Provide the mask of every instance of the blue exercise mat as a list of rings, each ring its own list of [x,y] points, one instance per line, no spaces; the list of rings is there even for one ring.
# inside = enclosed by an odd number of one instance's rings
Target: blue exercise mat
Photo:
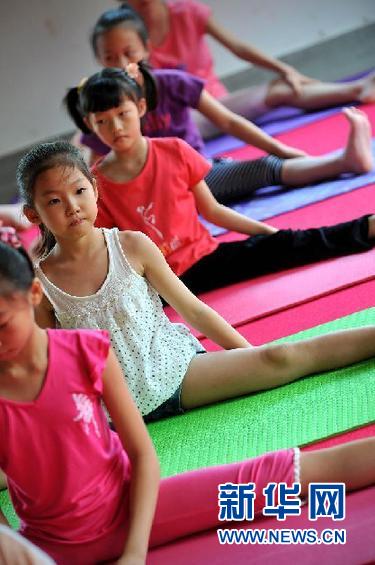
[[[343,175],[338,179],[318,183],[314,185],[308,185],[301,188],[289,188],[281,186],[275,186],[265,187],[256,191],[251,198],[237,203],[230,206],[231,208],[252,219],[261,220],[300,208],[312,203],[318,202],[337,195],[346,193],[356,189],[375,182],[375,168],[368,173],[361,175]],[[212,235],[218,235],[226,232],[226,230],[210,223],[201,218],[202,223],[207,227]],[[375,139],[372,142],[372,151],[375,158]]]

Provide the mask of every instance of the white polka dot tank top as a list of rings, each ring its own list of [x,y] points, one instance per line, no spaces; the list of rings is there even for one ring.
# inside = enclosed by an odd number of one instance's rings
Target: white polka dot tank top
[[[36,272],[42,283],[47,297],[54,309],[56,318],[60,326],[67,329],[87,328],[96,329],[105,329],[109,331],[112,345],[119,361],[134,400],[143,415],[148,414],[173,395],[181,383],[192,359],[197,353],[205,350],[184,324],[172,324],[165,314],[158,294],[145,278],[136,273],[127,260],[120,243],[117,228],[111,229],[102,228],[108,250],[109,264],[107,276],[102,286],[94,295],[79,297],[70,295],[61,290],[46,277],[37,263]]]

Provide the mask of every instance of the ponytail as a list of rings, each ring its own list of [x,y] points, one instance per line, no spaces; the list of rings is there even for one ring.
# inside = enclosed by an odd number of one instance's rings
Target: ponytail
[[[152,111],[156,109],[158,104],[158,91],[157,82],[155,77],[152,72],[151,66],[144,59],[138,63],[138,67],[144,79],[143,92],[146,101],[147,111]]]
[[[87,127],[84,121],[80,103],[80,93],[81,87],[73,87],[68,90],[63,100],[63,103],[68,113],[75,124],[83,133],[88,134],[92,133],[88,127]]]

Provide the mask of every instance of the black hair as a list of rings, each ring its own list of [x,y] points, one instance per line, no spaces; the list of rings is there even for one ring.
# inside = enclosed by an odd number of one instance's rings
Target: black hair
[[[43,172],[54,167],[59,167],[78,168],[85,177],[93,184],[94,178],[80,152],[76,147],[65,141],[57,141],[49,143],[41,143],[36,145],[22,157],[18,164],[17,171],[17,182],[19,193],[25,205],[30,208],[34,208],[34,186],[38,176]],[[52,233],[42,224],[40,225],[41,235],[41,241],[36,252],[38,256],[42,256],[49,252],[55,246],[56,241]]]
[[[123,24],[127,25],[136,31],[144,46],[146,46],[149,36],[145,23],[139,14],[130,6],[126,3],[122,3],[120,7],[105,11],[98,19],[91,33],[90,39],[92,48],[96,57],[98,55],[97,48],[97,41],[100,36],[117,26]]]
[[[124,70],[115,68],[105,68],[91,76],[87,80],[82,86],[71,88],[65,97],[64,102],[68,112],[77,127],[84,133],[91,133],[84,121],[84,117],[91,113],[104,111],[119,106],[124,98],[128,98],[136,103],[142,98],[146,99],[147,110],[151,111],[155,109],[157,105],[157,86],[155,78],[151,72],[150,68],[146,62],[142,61],[138,63],[138,67],[143,76],[143,88]]]
[[[30,288],[35,276],[34,269],[30,258],[25,250],[21,247],[16,249],[7,244],[0,242],[0,295],[9,294],[15,291],[28,291]]]

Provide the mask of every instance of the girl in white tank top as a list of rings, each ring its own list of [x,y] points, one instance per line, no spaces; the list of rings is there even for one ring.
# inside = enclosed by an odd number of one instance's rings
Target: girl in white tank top
[[[350,364],[375,355],[375,327],[349,330],[290,344],[276,344],[254,347],[214,311],[194,296],[172,272],[158,248],[144,235],[138,232],[96,229],[94,225],[97,212],[97,194],[95,182],[77,149],[64,142],[37,145],[21,161],[18,168],[18,183],[25,202],[25,213],[30,221],[42,228],[41,261],[36,265],[45,290],[45,297],[36,312],[38,324],[43,327],[59,325],[64,328],[100,328],[109,330],[114,348],[135,400],[144,415],[156,413],[160,416],[282,385],[307,375]],[[124,155],[130,158],[138,137],[140,106],[129,97],[129,111],[123,115],[112,115],[112,110],[103,113],[103,123],[121,139]],[[221,346],[225,350],[199,355],[204,350],[185,326],[173,324],[165,317],[158,293],[191,325]],[[144,160],[130,161],[135,176],[143,166],[147,155],[147,145],[135,148],[138,156],[143,152]],[[168,403],[170,398],[174,403],[172,412]]]

